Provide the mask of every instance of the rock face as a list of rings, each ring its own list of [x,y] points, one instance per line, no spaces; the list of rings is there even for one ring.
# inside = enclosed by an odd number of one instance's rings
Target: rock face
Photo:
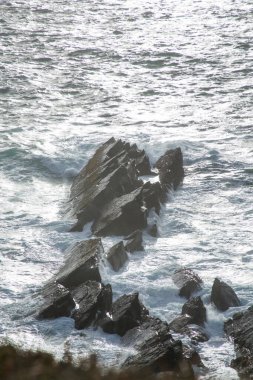
[[[138,297],[138,293],[134,293],[129,295],[124,295],[114,302],[112,306],[112,315],[105,318],[100,322],[100,325],[105,332],[113,334],[115,333],[122,336],[130,329],[138,325],[145,320],[148,314],[148,310],[143,306]]]
[[[123,241],[121,241],[109,249],[111,250],[107,253],[107,259],[111,265],[114,271],[119,271],[119,270],[124,264],[127,261],[128,257],[124,246]]]
[[[190,269],[185,268],[181,268],[181,269],[175,271],[172,277],[172,279],[176,286],[180,289],[179,291],[179,295],[188,299],[190,298],[193,293],[198,291],[202,289],[201,285],[202,281],[199,276]]]
[[[125,238],[126,242],[125,247],[126,251],[130,252],[131,253],[135,251],[143,251],[144,249],[142,243],[143,243],[142,232],[141,230],[137,230]]]
[[[131,233],[138,229],[142,229],[146,227],[147,223],[147,215],[149,210],[154,207],[155,211],[159,213],[161,200],[164,195],[164,190],[168,187],[172,186],[176,188],[183,177],[182,154],[180,148],[166,152],[166,154],[157,161],[156,166],[159,170],[161,183],[145,183],[137,177],[141,175],[147,175],[151,173],[150,163],[145,151],[139,150],[135,144],[131,145],[128,143],[112,138],[105,143],[100,147],[75,179],[72,185],[69,204],[69,211],[71,215],[77,218],[77,224],[73,226],[72,231],[81,231],[86,223],[93,222],[92,227],[92,232],[97,236],[120,235],[126,235]]]
[[[42,290],[42,295],[44,299],[44,302],[39,311],[37,315],[37,319],[48,319],[62,317],[62,316],[69,317],[71,313],[75,306],[75,303],[69,291],[63,286],[53,282],[45,285]]]
[[[179,378],[194,379],[194,375],[190,361],[191,360],[185,358],[183,354],[183,347],[181,341],[175,341],[172,337],[168,325],[160,320],[153,318],[148,318],[143,324],[128,331],[122,339],[123,344],[128,345],[133,345],[138,350],[137,354],[128,358],[122,366],[126,368],[132,367],[142,369],[148,369],[155,372],[164,372],[170,371],[173,378]]]
[[[175,189],[179,186],[184,176],[183,162],[183,158],[182,153],[180,148],[175,148],[177,149],[168,150],[163,156],[159,158],[155,165],[159,172],[159,178],[162,185],[165,189],[172,187]]]
[[[200,297],[192,298],[185,303],[182,308],[182,314],[174,319],[169,325],[171,330],[177,333],[188,335],[191,339],[192,343],[204,342],[209,340],[209,336],[203,326],[206,321],[206,310]]]
[[[192,323],[199,325],[203,325],[206,320],[206,309],[201,299],[201,297],[193,297],[184,304],[182,308],[182,314],[185,314],[190,316],[192,320]]]
[[[238,371],[240,376],[247,379],[252,378],[253,374],[253,305],[248,310],[234,314],[233,318],[226,321],[224,325],[224,329],[227,335],[233,338],[235,346],[236,355],[236,359],[232,360],[231,365],[234,368]]]
[[[233,289],[227,284],[226,283],[221,281],[217,278],[215,278],[212,288],[211,297],[211,302],[216,306],[218,310],[222,311],[226,311],[229,307],[233,307],[240,306],[240,301],[237,296]]]
[[[102,244],[100,239],[92,239],[76,243],[72,249],[63,266],[59,271],[54,278],[56,282],[70,289],[74,288],[78,286],[84,282],[90,280],[101,282],[101,278],[98,267],[100,256],[103,250]]]
[[[75,321],[75,327],[78,329],[82,329],[94,323],[101,318],[103,318],[106,314],[111,312],[112,304],[112,290],[110,285],[106,285],[106,286],[95,281],[88,281],[74,289],[71,293],[76,303],[77,307],[72,316]]]

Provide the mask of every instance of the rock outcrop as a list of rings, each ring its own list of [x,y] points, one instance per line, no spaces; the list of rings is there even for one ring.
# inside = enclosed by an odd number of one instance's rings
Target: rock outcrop
[[[157,161],[156,165],[160,174],[160,183],[143,182],[138,176],[143,175],[147,175],[151,173],[151,169],[148,157],[144,151],[137,148],[136,144],[131,145],[128,143],[112,138],[105,143],[100,147],[75,179],[72,185],[68,210],[72,216],[77,218],[77,223],[73,226],[72,231],[81,231],[86,223],[93,222],[92,227],[92,232],[96,235],[100,236],[115,235],[126,235],[131,233],[138,229],[146,228],[148,211],[153,208],[159,213],[161,200],[164,195],[164,190],[171,186],[177,187],[183,177],[183,165],[182,156],[180,148],[166,152],[166,154]]]
[[[253,305],[245,311],[234,314],[232,318],[225,322],[224,327],[226,334],[234,340],[235,349],[236,355],[236,359],[232,360],[231,365],[234,369],[236,369],[241,377],[245,379],[251,379],[253,376]]]
[[[229,307],[236,307],[241,305],[240,301],[237,296],[233,289],[227,284],[225,282],[221,281],[217,278],[215,278],[212,288],[211,295],[211,302],[216,306],[218,310],[222,311],[226,311]]]
[[[190,298],[192,294],[202,289],[201,285],[202,281],[199,276],[190,269],[184,268],[182,268],[175,271],[172,277],[172,279],[176,286],[180,289],[179,291],[179,295],[188,299]]]
[[[124,363],[122,367],[127,368],[132,367],[140,369],[148,369],[156,373],[169,371],[174,378],[194,379],[194,374],[190,360],[184,356],[184,349],[181,341],[175,340],[171,336],[168,324],[158,319],[152,318],[147,318],[147,320],[139,326],[132,329],[126,333],[122,340],[123,344],[133,346],[137,349],[137,354],[129,357]]]
[[[100,323],[100,325],[105,332],[122,336],[129,330],[136,326],[140,325],[144,321],[148,314],[148,310],[144,306],[139,300],[138,293],[134,293],[129,295],[123,295],[113,303],[112,308],[112,314],[104,318]]]
[[[128,258],[123,242],[124,241],[120,241],[120,242],[111,247],[107,254],[107,259],[114,271],[119,271],[120,268],[124,265]]]
[[[190,316],[192,320],[192,323],[199,325],[203,325],[206,321],[206,309],[201,298],[202,297],[194,297],[190,299],[183,305],[182,310],[182,315],[185,314]]]

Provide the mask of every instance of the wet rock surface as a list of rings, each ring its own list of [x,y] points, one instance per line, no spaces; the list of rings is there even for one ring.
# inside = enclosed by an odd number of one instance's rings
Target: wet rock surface
[[[114,271],[119,271],[120,268],[124,265],[128,258],[123,242],[124,241],[121,241],[112,247],[110,249],[107,254],[107,259],[108,261],[111,265]]]
[[[75,306],[75,303],[70,293],[64,286],[60,285],[55,282],[47,283],[43,288],[41,292],[42,297],[44,298],[44,302],[41,307],[37,315],[37,319],[48,319],[61,317],[66,316],[64,317],[69,317],[71,313]]]
[[[98,265],[103,248],[102,244],[100,239],[91,239],[76,243],[72,249],[64,264],[57,274],[54,276],[54,280],[58,283],[70,289],[74,288],[78,286],[84,282],[90,280],[101,282],[101,278]]]
[[[175,271],[172,277],[172,279],[175,284],[179,289],[179,295],[188,299],[190,298],[192,294],[202,289],[201,285],[203,281],[201,280],[199,276],[190,269],[184,268],[182,268]]]
[[[201,298],[202,297],[194,297],[190,299],[183,305],[182,309],[182,313],[191,317],[193,323],[201,326],[202,324],[203,326],[206,321],[206,309]]]
[[[112,308],[112,312],[111,316],[106,316],[100,323],[101,328],[102,326],[103,331],[108,333],[115,334],[122,336],[129,330],[136,326],[140,325],[144,321],[147,316],[149,312],[139,300],[138,293],[134,293],[129,295],[123,295],[113,303]]]
[[[252,378],[253,374],[253,306],[252,306],[243,312],[239,312],[233,315],[233,317],[225,322],[224,327],[225,332],[228,336],[232,338],[234,342],[236,355],[236,359],[232,360],[231,366],[236,369],[241,377],[246,379]]]
[[[144,250],[143,243],[142,232],[141,230],[137,230],[133,232],[133,233],[123,239],[126,241],[125,246],[126,251],[132,253],[136,251],[142,251]]]
[[[139,150],[136,144],[131,144],[112,138],[98,148],[93,156],[75,179],[72,185],[68,210],[71,215],[77,219],[77,223],[72,227],[71,231],[81,231],[86,223],[93,222],[92,231],[95,235],[101,236],[114,235],[126,235],[132,232],[136,229],[142,229],[146,227],[148,211],[153,207],[158,214],[160,210],[160,203],[163,199],[165,190],[171,186],[176,188],[183,178],[183,163],[181,150],[178,148],[166,152],[166,154],[157,161],[156,166],[159,171],[160,181],[156,183],[144,182],[137,177],[144,175],[152,174],[149,159],[144,150]]]
[[[241,305],[240,301],[237,296],[233,289],[227,284],[225,282],[221,281],[217,278],[215,278],[212,288],[211,295],[211,302],[216,306],[218,310],[222,311],[226,311],[229,307],[236,307]]]
[[[98,282],[94,281],[88,281],[83,284],[79,286],[71,292],[72,296],[75,301],[77,307],[73,313],[72,316],[75,321],[75,328],[82,329],[89,326],[94,323],[98,320],[106,315],[106,313],[111,312],[112,304],[112,290],[110,285],[106,286]]]

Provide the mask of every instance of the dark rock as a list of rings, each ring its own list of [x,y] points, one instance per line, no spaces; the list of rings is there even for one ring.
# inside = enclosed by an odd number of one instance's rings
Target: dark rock
[[[157,237],[158,235],[158,229],[156,224],[151,225],[153,226],[148,227],[148,231],[149,235],[153,237]]]
[[[100,318],[104,317],[106,313],[111,312],[112,302],[112,292],[110,284],[105,286],[99,282],[93,281],[88,281],[71,291],[71,293],[77,305],[77,307],[72,316],[75,321],[75,327],[78,329],[82,329],[89,326],[94,323]]]
[[[201,297],[194,297],[190,299],[183,305],[182,310],[182,314],[184,314],[189,315],[192,319],[192,323],[199,325],[203,325],[206,320],[206,309],[201,299]]]
[[[69,291],[61,285],[54,282],[52,282],[45,285],[42,290],[41,293],[44,299],[44,302],[39,311],[37,317],[39,319],[48,319],[61,317],[66,316],[64,317],[69,317],[71,313],[75,306],[75,303]]]
[[[160,210],[161,206],[160,204],[164,199],[163,195],[163,191],[160,183],[158,182],[153,183],[147,182],[143,185],[142,197],[143,199],[144,208],[145,206],[148,210],[154,208],[156,213],[159,215]]]
[[[232,318],[225,322],[224,329],[227,335],[233,338],[234,342],[236,355],[236,359],[232,360],[231,366],[238,371],[239,375],[243,378],[252,378],[253,374],[253,305],[245,311],[234,314]]]
[[[143,187],[142,186],[129,193],[117,198],[108,203],[101,211],[101,215],[95,221],[92,226],[92,232],[96,235],[100,236],[113,235],[125,235],[129,234],[133,232],[137,229],[142,229],[146,227],[147,223],[147,214],[146,210],[143,205],[142,192]]]
[[[221,281],[217,278],[215,278],[212,288],[211,297],[211,302],[216,306],[218,310],[222,311],[226,311],[229,307],[233,307],[240,306],[240,302],[236,294],[232,288],[227,284],[225,282]]]
[[[182,181],[184,176],[183,162],[183,158],[182,153],[180,148],[175,148],[177,149],[172,149],[167,151],[164,155],[159,158],[155,165],[159,172],[159,178],[162,185],[165,189],[172,187],[176,189]]]
[[[114,199],[127,194],[131,192],[142,185],[142,181],[138,179],[138,175],[148,174],[150,170],[149,160],[144,151],[139,150],[135,144],[134,145],[112,138],[98,148],[93,156],[75,179],[71,188],[69,211],[78,221],[75,226],[70,230],[75,231],[81,231],[84,225],[89,222],[95,220],[101,216],[101,210],[110,202]]]
[[[74,288],[85,282],[85,281],[92,280],[100,282],[101,278],[98,267],[99,263],[100,256],[103,250],[101,239],[91,239],[85,241],[79,242],[75,244],[65,262],[65,263],[56,275],[55,274],[54,280],[58,283],[70,289]]]
[[[209,340],[209,335],[205,329],[201,326],[194,324],[193,319],[191,316],[185,314],[177,317],[169,324],[169,328],[173,331],[180,334],[189,336],[191,338],[191,342],[194,344],[201,342],[204,342]]]
[[[124,246],[123,241],[121,241],[112,247],[110,249],[107,255],[107,259],[111,265],[114,271],[118,271],[124,264],[127,261],[128,257]]]
[[[129,295],[123,295],[113,303],[112,308],[112,315],[105,317],[100,323],[101,328],[102,326],[103,331],[108,333],[115,334],[122,336],[130,329],[138,325],[143,322],[148,314],[148,310],[143,306],[138,297],[138,293],[134,293]]]
[[[133,346],[138,352],[137,354],[128,358],[123,365],[123,367],[146,368],[155,372],[170,371],[174,378],[182,378],[183,375],[190,374],[189,379],[192,379],[193,374],[192,370],[191,361],[188,357],[192,356],[187,351],[187,355],[184,355],[185,347],[183,347],[181,341],[175,341],[170,333],[169,325],[157,318],[147,317],[145,321],[140,325],[130,330],[123,336],[122,341],[123,345]]]
[[[131,253],[135,251],[143,251],[144,249],[142,245],[143,240],[142,236],[142,232],[141,230],[137,230],[135,231],[124,239],[125,240],[127,240],[127,242],[125,245],[125,247],[126,251],[131,252]]]
[[[194,273],[191,269],[181,268],[183,269],[176,270],[173,275],[172,279],[176,286],[180,289],[179,291],[179,295],[188,298],[186,299],[190,298],[193,293],[198,291],[202,289],[201,285],[202,281],[198,275]]]

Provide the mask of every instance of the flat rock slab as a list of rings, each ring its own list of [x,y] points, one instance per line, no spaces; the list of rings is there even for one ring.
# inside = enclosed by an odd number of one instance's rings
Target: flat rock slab
[[[176,286],[180,289],[179,291],[179,295],[188,299],[190,298],[192,294],[202,289],[201,285],[202,281],[199,276],[190,269],[185,268],[181,268],[181,269],[175,271],[172,277],[172,279]]]
[[[121,241],[115,245],[113,247],[112,246],[108,252],[106,257],[108,261],[111,265],[114,271],[119,271],[120,269],[125,263],[128,259],[128,255],[127,254],[124,246],[123,241]]]
[[[226,311],[229,307],[236,307],[241,305],[240,301],[237,296],[233,289],[226,283],[222,281],[221,281],[217,278],[215,278],[212,288],[211,295],[211,302],[216,306],[218,310],[222,311]]]
[[[139,300],[138,293],[134,293],[129,295],[123,295],[113,303],[112,308],[112,312],[111,316],[108,316],[101,321],[100,324],[104,332],[115,334],[122,336],[129,330],[136,326],[140,325],[144,321],[148,314],[148,310],[144,306]]]
[[[224,329],[227,335],[233,338],[235,347],[236,355],[236,359],[232,360],[231,366],[237,370],[239,374],[243,378],[249,379],[253,377],[253,305],[245,311],[234,314],[232,318],[225,322]]]
[[[76,243],[72,249],[64,264],[57,274],[54,276],[54,280],[58,283],[64,286],[69,289],[72,289],[80,285],[86,281],[91,280],[101,282],[101,277],[99,271],[99,262],[101,254],[103,251],[103,247],[100,239],[91,239]]]
[[[41,294],[44,299],[44,302],[41,307],[37,315],[37,319],[48,319],[61,317],[66,316],[64,317],[69,317],[71,313],[75,306],[75,303],[69,291],[63,286],[54,282],[52,282],[45,285],[42,289]]]
[[[77,306],[72,316],[75,321],[75,328],[82,329],[96,323],[99,319],[105,316],[106,314],[111,312],[112,304],[112,290],[110,285],[104,285],[98,282],[94,281],[88,281],[81,285],[80,285],[71,292],[73,298]]]

